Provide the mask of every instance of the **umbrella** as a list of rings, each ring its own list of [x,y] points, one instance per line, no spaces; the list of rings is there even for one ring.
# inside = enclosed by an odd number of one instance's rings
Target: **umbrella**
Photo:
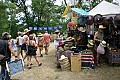
[[[88,15],[89,13],[81,8],[71,8],[72,11],[73,9],[73,11],[78,13],[82,15]]]

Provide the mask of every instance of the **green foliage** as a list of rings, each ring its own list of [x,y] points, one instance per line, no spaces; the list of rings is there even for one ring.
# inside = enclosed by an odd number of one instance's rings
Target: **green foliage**
[[[92,0],[85,2],[83,1],[85,0],[79,0],[79,2],[81,6],[83,9],[88,11],[95,7],[97,5],[104,0]],[[104,1],[112,2],[114,0],[106,0]],[[88,3],[84,5],[83,6],[84,3]]]

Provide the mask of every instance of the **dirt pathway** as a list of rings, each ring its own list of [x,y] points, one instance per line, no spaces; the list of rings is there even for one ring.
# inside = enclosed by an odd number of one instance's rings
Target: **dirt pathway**
[[[17,74],[13,76],[13,79],[18,80],[120,80],[120,67],[109,67],[109,65],[104,64],[99,68],[98,66],[95,70],[87,69],[82,69],[82,71],[78,73],[73,72],[69,71],[62,71],[58,69],[56,69],[56,67],[55,60],[56,62],[55,53],[55,49],[53,43],[51,43],[49,53],[49,55],[42,54],[45,56],[43,57],[39,57],[39,53],[38,56],[39,60],[43,63],[43,65],[39,67],[38,66],[34,58],[32,58],[32,64],[33,62],[32,69],[28,70],[27,67],[28,66],[25,66],[25,70],[21,73]],[[25,61],[26,63],[28,62],[26,61]]]

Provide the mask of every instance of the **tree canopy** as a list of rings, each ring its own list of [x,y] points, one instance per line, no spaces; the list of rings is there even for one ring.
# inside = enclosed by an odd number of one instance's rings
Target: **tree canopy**
[[[10,32],[10,33],[12,36],[16,36],[17,31],[22,31],[25,29],[23,28],[28,28],[30,26],[56,26],[60,24],[64,25],[63,26],[63,30],[65,30],[66,24],[67,24],[69,20],[65,22],[64,23],[64,18],[61,17],[61,16],[65,9],[65,5],[57,6],[59,5],[54,5],[54,0],[32,0],[32,4],[30,5],[26,5],[26,4],[25,0],[1,0],[0,3],[0,34],[5,31]],[[99,3],[102,1],[100,0],[89,0],[92,2],[88,2],[90,5],[90,9],[91,9]],[[88,9],[89,6],[82,5],[84,4],[83,0],[79,0],[79,2],[80,6],[84,9]],[[63,2],[67,4],[66,1],[67,0],[63,0],[65,1]],[[105,0],[111,2],[113,1],[111,0]]]

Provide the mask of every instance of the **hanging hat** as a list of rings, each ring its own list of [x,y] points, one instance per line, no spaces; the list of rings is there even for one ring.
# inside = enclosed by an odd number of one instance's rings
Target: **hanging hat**
[[[62,57],[58,60],[62,60],[66,58],[68,58],[63,55],[60,56]]]
[[[79,27],[78,30],[82,32],[83,32],[87,31],[82,27]]]
[[[90,40],[89,43],[90,47],[91,46],[95,45],[93,44],[93,40]]]
[[[39,37],[43,36],[43,34],[41,33],[39,33],[38,36]]]
[[[104,47],[106,47],[106,41],[102,41],[100,44]]]
[[[94,23],[101,24],[103,21],[103,16],[100,14],[96,14],[94,17]]]
[[[29,32],[31,30],[25,29],[24,28],[24,33],[22,34],[25,34]]]
[[[102,26],[104,25],[99,25],[99,29],[104,29],[107,28]]]
[[[59,32],[59,30],[54,31],[57,32]]]

